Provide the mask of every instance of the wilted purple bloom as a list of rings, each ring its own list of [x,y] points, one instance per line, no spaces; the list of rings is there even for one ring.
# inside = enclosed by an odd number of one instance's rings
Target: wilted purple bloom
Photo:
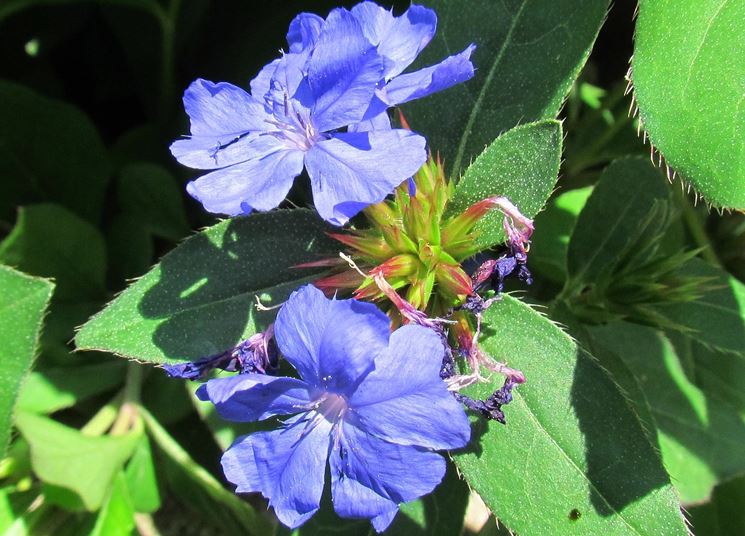
[[[277,369],[278,359],[276,344],[273,339],[273,328],[271,324],[265,332],[258,333],[229,350],[216,355],[190,362],[162,365],[165,371],[170,377],[194,380],[205,379],[213,369],[218,368],[230,372],[249,373],[272,373]]]
[[[195,168],[216,170],[188,184],[187,190],[211,212],[233,215],[274,208],[285,198],[296,176],[305,168],[310,178],[316,209],[325,220],[340,226],[366,206],[380,201],[426,161],[425,138],[404,129],[390,129],[385,108],[436,91],[470,78],[474,72],[467,55],[457,61],[449,58],[428,74],[423,69],[416,80],[407,75],[391,80],[410,64],[434,32],[434,12],[415,6],[398,18],[368,2],[350,10],[334,9],[325,20],[315,15],[301,14],[292,22],[288,34],[289,52],[265,67],[251,83],[251,94],[231,84],[197,80],[187,89],[183,100],[191,121],[191,137],[172,144],[171,151],[181,163]],[[400,78],[404,82],[390,88]]]
[[[485,400],[479,400],[460,393],[454,393],[455,398],[465,405],[468,409],[480,413],[484,418],[498,421],[503,424],[506,424],[505,414],[502,409],[503,406],[511,402],[513,397],[512,392],[513,388],[521,382],[515,380],[515,378],[508,376],[501,388],[497,390]]]
[[[390,334],[388,318],[372,304],[351,300],[329,300],[315,287],[307,286],[294,293],[280,311],[275,326],[277,342],[284,357],[297,369],[301,379],[250,374],[209,381],[197,391],[201,399],[212,401],[223,418],[238,421],[252,421],[290,414],[278,430],[258,432],[238,439],[223,456],[222,463],[227,478],[237,486],[236,492],[261,492],[269,501],[281,522],[294,529],[317,512],[323,491],[327,461],[330,466],[332,496],[335,510],[341,517],[370,519],[376,531],[383,531],[393,519],[400,503],[411,501],[433,490],[445,474],[445,460],[433,450],[464,447],[471,433],[464,410],[447,390],[439,375],[444,349],[438,334],[422,326],[407,325]]]

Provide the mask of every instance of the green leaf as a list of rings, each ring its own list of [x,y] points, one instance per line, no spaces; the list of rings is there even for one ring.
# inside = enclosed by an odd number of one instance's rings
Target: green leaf
[[[37,496],[37,492],[32,490],[21,492],[16,492],[14,486],[7,486],[0,489],[0,533],[7,535],[12,535],[11,527],[16,523],[27,510]]]
[[[77,301],[99,298],[106,293],[105,284],[106,256],[105,244],[102,237],[97,229],[60,205],[41,204],[21,208],[17,222],[11,233],[0,244],[0,262],[17,267],[26,272],[46,277],[53,277],[57,285],[55,300],[73,300]]]
[[[52,413],[58,410],[74,406],[78,402],[100,393],[110,390],[123,382],[125,373],[125,363],[119,360],[82,366],[49,368],[42,371],[35,371],[30,374],[19,395],[18,406],[19,410],[35,413]]]
[[[592,191],[592,186],[564,192],[549,202],[545,210],[537,214],[534,221],[535,231],[531,239],[531,246],[529,258],[529,263],[531,270],[543,275],[556,282],[563,282],[566,277],[567,252],[569,241],[579,215]]]
[[[10,218],[17,205],[41,201],[58,202],[89,221],[96,222],[100,219],[104,194],[111,170],[106,150],[93,124],[81,111],[65,103],[46,98],[27,88],[5,81],[0,81],[0,216]]]
[[[272,533],[267,520],[253,509],[251,505],[223,487],[212,475],[194,461],[191,457],[151,415],[143,408],[142,413],[149,435],[165,456],[165,469],[174,495],[194,508],[202,511],[206,519],[213,523],[217,522],[221,528],[229,534],[250,534],[261,536]]]
[[[36,356],[43,317],[51,297],[54,286],[51,282],[42,279],[31,277],[4,266],[0,266],[0,341],[2,341],[0,379],[0,384],[4,387],[0,391],[0,458],[4,456],[9,439],[13,412],[19,392]]]
[[[596,177],[598,165],[604,167],[615,159],[636,154],[640,155],[649,154],[637,132],[634,118],[628,113],[630,97],[626,93],[626,82],[620,80],[607,92],[586,82],[578,83],[570,94],[566,107],[567,120],[564,125],[567,135],[564,153],[565,161],[563,171],[567,179],[585,184],[588,179]]]
[[[192,360],[224,351],[267,325],[273,318],[273,312],[255,312],[255,298],[259,297],[266,306],[281,303],[309,274],[308,270],[293,269],[293,265],[335,255],[338,247],[323,233],[329,228],[310,210],[293,210],[256,214],[224,221],[187,240],[165,256],[161,262],[84,325],[75,338],[79,349],[98,349],[141,360],[159,363]]]
[[[710,265],[699,259],[693,259],[682,267],[681,273],[687,276],[710,278],[707,284],[708,290],[695,300],[655,307],[659,313],[686,330],[683,334],[700,343],[718,350],[737,353],[745,357],[745,285],[721,269]]]
[[[125,474],[126,480],[134,510],[138,512],[151,513],[159,509],[161,504],[160,494],[153,456],[147,436],[143,435],[126,467]]]
[[[32,467],[37,476],[44,482],[68,492],[79,502],[80,506],[89,511],[97,510],[101,506],[116,475],[121,469],[124,463],[131,455],[141,436],[141,431],[135,430],[123,436],[103,436],[99,437],[87,436],[75,429],[68,427],[48,418],[25,412],[18,412],[17,425],[21,433],[31,446]]]
[[[425,134],[433,151],[440,151],[452,176],[457,177],[479,153],[499,135],[519,124],[555,117],[580,70],[586,61],[608,8],[608,0],[509,0],[501,2],[486,0],[453,1],[449,0],[432,0],[426,3],[438,13],[438,30],[434,39],[421,55],[421,65],[431,65],[450,55],[458,53],[472,43],[478,45],[472,57],[476,72],[474,79],[442,92],[405,106],[404,111],[413,129]]]
[[[745,76],[745,37],[742,31],[742,22],[745,18],[745,3],[738,0],[702,0],[695,2],[678,2],[671,0],[641,0],[636,28],[632,73],[635,92],[643,125],[655,147],[663,154],[667,162],[693,184],[706,199],[715,205],[743,209],[745,204],[745,117],[743,113],[743,80]]]
[[[636,237],[636,231],[657,203],[668,201],[669,191],[658,170],[651,165],[648,159],[631,157],[617,160],[607,167],[579,216],[570,239],[567,254],[567,270],[570,281],[566,284],[571,285],[593,282],[619,261],[619,256]]]
[[[153,238],[148,230],[135,218],[126,214],[120,214],[114,218],[109,227],[106,234],[110,270],[108,276],[113,287],[123,287],[126,280],[133,279],[142,275],[152,266],[154,258]]]
[[[561,153],[562,130],[559,121],[543,121],[517,127],[503,134],[487,147],[468,168],[456,187],[455,193],[448,207],[448,214],[459,214],[472,204],[492,196],[507,196],[525,216],[532,217],[542,208],[552,192],[558,176]],[[503,214],[495,210],[480,220],[475,228],[479,234],[476,242],[483,249],[502,242],[506,238],[502,225]]]
[[[672,341],[689,377],[693,379],[697,385],[711,396],[718,399],[736,409],[740,414],[745,415],[745,360],[742,355],[719,352],[698,342],[695,337],[688,337],[680,333],[670,332],[666,335]]]
[[[745,471],[745,450],[739,447],[745,443],[745,420],[735,409],[700,389],[688,379],[672,344],[660,332],[648,327],[627,323],[615,323],[600,327],[587,329],[591,336],[610,356],[601,361],[613,374],[614,378],[628,394],[630,403],[636,408],[645,425],[658,442],[664,464],[684,503],[694,503],[707,499],[716,484]],[[617,372],[618,367],[625,367],[625,371]],[[610,363],[611,359],[618,360],[619,364]],[[597,350],[596,355],[601,356],[603,352]]]
[[[715,489],[710,502],[702,505],[688,508],[689,516],[693,526],[693,532],[698,536],[728,536],[745,533],[745,510],[743,506],[745,502],[745,477],[741,477],[720,485]]]
[[[120,471],[114,479],[110,492],[99,513],[94,527],[89,536],[130,536],[135,526],[135,521],[134,516],[135,512],[125,476]]]
[[[614,535],[687,534],[677,499],[657,454],[649,443],[639,422],[606,372],[566,334],[544,317],[510,296],[505,296],[486,311],[482,349],[491,356],[523,371],[528,381],[517,388],[513,402],[505,407],[507,425],[479,420],[473,424],[472,447],[454,456],[462,473],[496,516],[512,530],[523,536],[551,534]],[[484,398],[501,385],[497,381],[472,387],[469,395]]]
[[[118,183],[118,199],[122,210],[144,227],[159,236],[176,241],[188,234],[189,228],[184,210],[181,193],[174,177],[165,169],[155,164],[145,163],[135,163],[127,166],[122,170]]]

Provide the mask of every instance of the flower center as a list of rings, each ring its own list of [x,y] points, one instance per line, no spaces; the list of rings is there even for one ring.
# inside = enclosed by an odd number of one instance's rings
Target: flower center
[[[329,392],[327,392],[317,401],[318,405],[317,411],[328,421],[334,423],[338,422],[347,410],[348,408],[348,402],[344,396]]]
[[[283,89],[284,96],[283,102],[279,103],[275,99],[267,98],[267,104],[273,111],[273,118],[265,121],[278,128],[280,131],[271,134],[286,141],[293,148],[308,151],[318,140],[323,139],[323,135],[316,130],[310,117],[310,112],[302,107],[298,110],[293,99],[288,96],[287,91]]]

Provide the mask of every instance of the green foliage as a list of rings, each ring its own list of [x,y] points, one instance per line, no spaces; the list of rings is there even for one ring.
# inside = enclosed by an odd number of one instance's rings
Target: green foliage
[[[594,191],[580,215],[571,237],[567,253],[568,278],[561,297],[568,301],[573,312],[587,322],[594,323],[630,318],[636,321],[674,329],[687,330],[686,324],[676,321],[673,313],[690,306],[699,310],[702,296],[709,300],[715,289],[714,277],[692,271],[689,267],[698,251],[694,249],[668,252],[663,246],[669,238],[668,229],[676,215],[672,202],[659,174],[648,162],[638,158],[617,160],[604,171]]]
[[[738,446],[745,443],[745,415],[716,397],[717,388],[701,389],[687,377],[675,348],[663,334],[651,328],[624,323],[616,323],[590,330],[593,343],[599,345],[604,350],[595,352],[599,356],[612,353],[601,361],[612,373],[614,378],[625,391],[650,434],[656,437],[665,466],[684,503],[698,503],[708,498],[715,484],[731,478],[742,472],[745,465],[745,451]]]
[[[717,350],[737,353],[745,359],[745,285],[721,269],[695,258],[683,266],[680,272],[686,277],[706,280],[707,291],[694,300],[667,304],[656,306],[656,311],[682,331],[684,335],[690,337],[699,343],[710,346]]]
[[[540,0],[536,2],[513,0],[494,2],[487,0],[471,0],[466,4],[449,0],[432,0],[426,3],[438,13],[438,31],[434,40],[421,56],[421,64],[431,64],[474,43],[478,46],[472,58],[477,68],[475,77],[467,83],[406,106],[404,111],[414,130],[427,133],[431,146],[440,151],[451,174],[457,177],[479,153],[500,134],[521,123],[554,118],[588,56],[609,4],[608,0]]]
[[[164,456],[165,470],[173,494],[196,510],[201,511],[205,517],[215,523],[228,534],[239,534],[246,533],[258,536],[270,533],[269,523],[248,504],[226,489],[208,472],[194,461],[191,457],[157,421],[149,413],[144,412],[143,416],[150,436]]]
[[[739,477],[723,484],[716,488],[709,503],[689,508],[689,516],[698,533],[703,536],[726,536],[740,534],[745,531],[745,511],[742,507],[745,496],[745,477]]]
[[[126,467],[124,475],[134,511],[139,512],[151,513],[157,511],[161,504],[160,494],[155,466],[155,462],[148,438],[143,436],[136,447],[132,456]]]
[[[47,98],[19,85],[0,80],[0,219],[9,218],[17,204],[44,201],[53,201],[59,203],[91,222],[99,222],[105,190],[111,170],[106,150],[95,127],[83,113],[68,104]]]
[[[687,534],[677,499],[656,452],[650,445],[636,416],[629,410],[623,397],[604,370],[566,334],[546,318],[508,295],[486,311],[482,348],[493,358],[523,371],[528,381],[516,389],[515,400],[505,408],[508,425],[479,420],[474,423],[472,434],[480,440],[454,458],[466,478],[498,518],[519,534]],[[469,394],[483,398],[499,387],[498,381],[474,386]]]
[[[451,202],[448,207],[448,214],[458,214],[474,203],[492,196],[506,196],[528,217],[534,216],[544,205],[553,190],[558,175],[561,151],[562,132],[560,123],[556,121],[543,121],[517,127],[503,134],[487,147],[465,171],[457,186]],[[502,227],[503,214],[498,211],[493,211],[479,221],[475,228],[478,235],[477,244],[484,249],[502,242],[507,238]]]
[[[27,376],[37,352],[43,317],[54,287],[49,281],[28,276],[4,266],[0,266],[0,341],[2,341],[2,369],[0,369],[0,384],[4,385],[0,393],[0,453],[4,455],[9,440],[12,417],[18,395]]]
[[[26,272],[41,276],[54,278],[57,287],[54,300],[68,301],[99,299],[105,296],[106,251],[103,239],[99,231],[89,223],[59,205],[41,204],[22,208],[19,212],[17,223],[12,231],[0,244],[0,262],[14,266]]]
[[[19,395],[18,404],[18,409],[34,413],[52,413],[59,410],[70,407],[100,393],[111,389],[122,383],[124,378],[125,362],[110,360],[109,361],[76,367],[73,374],[70,367],[54,367],[32,372],[23,386]]]
[[[567,269],[570,287],[596,281],[608,272],[608,267],[617,264],[619,253],[626,250],[635,240],[641,223],[648,219],[655,206],[667,202],[670,194],[660,175],[647,160],[640,158],[626,158],[615,162],[606,168],[578,218],[568,246]]]
[[[89,511],[97,510],[103,503],[116,476],[137,445],[142,435],[141,429],[119,436],[91,436],[47,418],[29,413],[19,412],[17,419],[17,425],[21,433],[31,447],[31,457],[34,473],[45,483],[55,487],[53,495],[62,505],[73,508],[83,508]]]
[[[132,532],[135,526],[134,514],[135,512],[124,475],[120,472],[116,476],[107,498],[102,506],[90,536],[129,536]]]
[[[322,233],[326,227],[309,211],[296,210],[254,215],[225,221],[187,240],[163,258],[161,262],[85,325],[76,336],[77,348],[103,350],[140,360],[161,363],[209,356],[228,349],[266,325],[274,314],[255,312],[256,297],[268,306],[282,303],[301,283],[309,271],[296,269],[292,266],[334,254],[335,246]]]
[[[117,184],[118,190],[118,201],[123,211],[134,221],[149,231],[161,237],[177,241],[187,234],[189,229],[183,207],[181,193],[175,180],[168,171],[154,164],[144,163],[129,164],[122,170]]]
[[[531,240],[530,263],[532,269],[556,282],[563,283],[566,277],[567,267],[567,253],[568,245],[578,217],[592,191],[592,187],[585,187],[562,193],[550,201],[545,210],[536,215],[534,223],[536,229]]]
[[[632,72],[635,93],[643,125],[655,147],[664,155],[667,162],[693,184],[708,201],[718,206],[745,209],[745,184],[742,179],[745,174],[745,118],[742,114],[743,82],[745,75],[745,41],[742,37],[742,22],[745,17],[745,4],[736,0],[703,0],[695,2],[640,0]]]

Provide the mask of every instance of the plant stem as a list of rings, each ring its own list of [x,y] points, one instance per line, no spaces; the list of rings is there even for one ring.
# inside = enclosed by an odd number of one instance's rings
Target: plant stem
[[[137,530],[141,536],[161,536],[161,535],[151,515],[143,513],[135,513],[135,522]]]
[[[161,9],[157,18],[161,27],[161,55],[161,72],[160,119],[164,123],[167,119],[173,98],[175,81],[175,74],[174,55],[176,26],[180,11],[181,5],[181,0],[171,0],[168,7],[167,12]]]
[[[112,400],[102,407],[99,410],[80,430],[82,434],[90,436],[99,436],[103,434],[109,429],[116,419],[122,403],[123,393],[119,392]]]
[[[138,415],[143,373],[143,369],[142,365],[131,361],[128,365],[127,377],[123,391],[123,402],[118,412],[116,419],[111,427],[111,435],[122,435],[128,432],[134,423]]]

